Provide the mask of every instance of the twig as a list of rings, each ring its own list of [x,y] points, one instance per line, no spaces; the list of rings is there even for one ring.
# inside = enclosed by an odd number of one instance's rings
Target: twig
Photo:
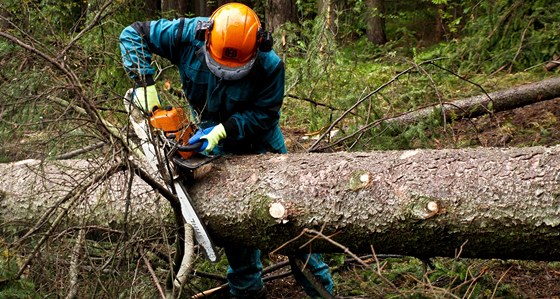
[[[289,271],[275,275],[265,275],[285,267],[289,265],[289,261],[283,261],[267,267],[262,270],[263,277],[263,281],[266,282],[290,276],[293,272]],[[213,294],[230,289],[227,282],[217,287],[207,290],[194,295],[190,298],[204,298]],[[228,281],[225,277],[218,275],[214,274],[195,271],[194,274],[200,277],[204,277],[218,280],[223,281]]]
[[[263,281],[266,282],[291,276],[292,275],[293,275],[292,271],[289,271],[285,272],[273,275],[268,275],[264,277],[263,276]]]
[[[370,248],[372,252],[372,255],[375,261],[377,267],[377,271],[380,276],[381,274],[381,266],[374,249],[373,245],[370,245]]]
[[[303,232],[313,234],[319,236],[323,239],[340,248],[344,251],[343,252],[347,254],[353,258],[360,264],[364,266],[369,267],[366,263],[361,260],[358,256],[351,252],[348,248],[324,235],[320,232],[312,229],[309,229],[305,228]],[[401,295],[404,295],[394,284],[382,275],[376,271],[374,272],[377,274],[378,278],[382,280],[382,282],[389,286],[395,291]]]
[[[458,252],[455,255],[455,259],[458,259],[460,257],[463,250],[463,247],[467,244],[468,240],[467,240],[462,243],[464,244],[461,244],[461,245]]]
[[[73,45],[75,43],[86,33],[92,29],[94,28],[94,27],[99,21],[102,17],[102,14],[105,10],[108,7],[112,4],[113,0],[109,0],[101,7],[88,26],[85,28],[74,37],[60,53],[57,58],[59,59],[65,55],[66,51],[68,51]]]
[[[332,111],[337,111],[342,110],[342,109],[326,104],[318,102],[308,98],[300,97],[296,95],[290,94],[286,94],[285,97],[293,98],[299,100],[305,101],[310,103],[316,106],[324,107],[329,109]],[[353,115],[356,115],[352,112],[349,112]]]
[[[317,145],[319,144],[321,140],[325,138],[334,127],[337,124],[347,115],[354,109],[363,102],[367,99],[386,87],[395,81],[403,75],[418,67],[419,65],[428,64],[434,62],[434,61],[444,59],[442,58],[438,58],[422,62],[418,65],[412,66],[403,71],[399,73],[390,80],[381,85],[373,91],[368,94],[360,99],[353,105],[348,109],[338,118],[333,122],[331,124],[325,132],[312,144],[308,150],[308,152],[312,152],[316,150]]]
[[[357,135],[366,130],[368,130],[385,122],[395,122],[400,118],[402,118],[408,115],[414,114],[420,111],[425,111],[430,108],[436,109],[435,108],[441,105],[443,110],[445,110],[447,106],[453,107],[461,112],[465,112],[465,109],[456,105],[451,102],[444,102],[440,104],[433,104],[424,106],[417,109],[413,111],[404,112],[400,114],[393,116],[382,118],[375,121],[363,127],[349,135],[342,137],[334,142],[322,147],[316,148],[315,151],[322,151],[328,149],[337,145]]]
[[[74,247],[72,251],[70,264],[69,275],[69,291],[65,299],[72,299],[76,297],[78,289],[78,277],[79,279],[78,271],[78,267],[81,254],[81,249],[83,245],[85,238],[85,230],[80,229],[78,233]]]
[[[150,262],[145,255],[142,247],[139,248],[140,254],[145,264],[158,291],[159,292],[162,299],[166,299],[166,297],[165,293],[158,280],[157,276],[154,271],[150,263]]]
[[[98,143],[87,146],[80,149],[75,150],[62,154],[58,155],[54,157],[54,160],[61,160],[70,159],[79,155],[82,154],[92,151],[101,147],[105,145],[107,143],[103,142],[98,142]]]
[[[194,257],[194,230],[192,226],[188,223],[184,223],[184,240],[183,253],[180,266],[175,278],[174,284],[174,288],[176,288],[180,291],[186,282],[188,275],[191,271],[193,267]],[[180,237],[176,242],[181,242]]]
[[[444,107],[443,102],[444,104],[443,98],[438,89],[437,86],[432,77],[423,67],[418,66],[418,69],[423,73],[424,73],[429,80],[433,88],[438,100],[439,106]],[[443,122],[443,131],[447,133],[447,116],[445,112],[445,109],[442,109],[441,114],[442,114]],[[455,135],[453,131],[454,130],[451,130],[452,138],[451,138],[454,143],[455,140]]]
[[[508,73],[511,73],[513,68],[513,66],[517,58],[521,52],[521,50],[523,47],[523,42],[530,25],[533,23],[534,19],[531,19],[528,23],[523,32],[522,33],[521,39],[519,45],[519,46],[510,64],[508,71]]]
[[[199,271],[195,269],[193,272],[193,275],[198,277],[211,279],[216,280],[223,283],[227,282],[227,278],[225,276],[218,274],[211,273],[200,271]]]
[[[3,37],[9,40],[13,43],[23,48],[40,56],[44,59],[52,64],[67,75],[71,80],[74,85],[81,91],[82,89],[82,85],[76,74],[71,71],[61,63],[54,58],[37,49],[32,46],[25,43],[21,41],[15,37],[3,31],[0,31],[0,37]]]
[[[217,287],[201,292],[190,297],[193,299],[205,298],[213,294],[223,291],[227,290],[229,287],[230,286],[226,283]]]
[[[70,209],[76,204],[81,196],[87,189],[103,179],[105,179],[115,173],[123,169],[123,163],[119,163],[114,165],[102,173],[94,177],[88,182],[70,192],[65,196],[64,201],[59,202],[62,203],[69,200],[70,201],[68,205],[58,216],[53,222],[50,227],[47,231],[39,241],[32,252],[28,257],[21,267],[18,273],[14,278],[18,280],[25,271],[31,262],[35,257],[39,251],[42,246],[50,236],[54,230],[67,214]]]
[[[490,298],[494,298],[498,287],[500,283],[505,277],[509,271],[513,268],[513,265],[511,265],[500,277],[493,290],[492,294]]]

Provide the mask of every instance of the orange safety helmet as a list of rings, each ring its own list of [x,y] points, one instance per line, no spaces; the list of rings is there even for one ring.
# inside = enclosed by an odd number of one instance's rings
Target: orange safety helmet
[[[256,13],[246,5],[238,3],[228,3],[218,8],[210,17],[205,36],[206,44],[204,51],[207,66],[214,75],[226,80],[237,80],[247,75],[250,71],[255,61],[259,42],[264,32],[258,17]]]

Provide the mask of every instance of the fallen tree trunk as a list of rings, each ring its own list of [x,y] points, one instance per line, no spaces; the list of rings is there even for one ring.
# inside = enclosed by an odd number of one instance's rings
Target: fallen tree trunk
[[[560,97],[560,77],[552,78],[508,89],[466,98],[450,102],[444,102],[435,104],[412,111],[374,121],[364,126],[360,129],[348,135],[332,141],[327,146],[319,146],[319,143],[328,136],[338,123],[360,103],[374,93],[363,98],[330,125],[308,149],[309,152],[320,152],[339,144],[358,135],[365,130],[381,125],[388,126],[405,126],[414,124],[432,117],[447,122],[468,118],[473,118],[486,114],[509,110],[521,107],[538,102],[552,99]]]
[[[549,71],[551,71],[560,66],[560,60],[559,62],[560,56],[560,55],[556,54],[554,54],[552,60],[545,64],[544,66],[544,70]]]
[[[442,111],[448,121],[453,120],[476,117],[493,112],[497,112],[509,110],[542,101],[560,97],[560,76],[511,88],[486,94],[479,95],[420,109],[394,118],[389,119],[384,123],[388,124],[409,125],[434,115],[442,115]]]
[[[265,250],[273,250],[282,246],[283,253],[299,250],[308,251],[310,246],[298,247],[309,240],[306,236],[295,239],[305,228],[320,231],[354,252],[392,253],[422,257],[460,255],[464,257],[560,260],[560,146],[551,147],[513,148],[508,149],[486,148],[451,150],[428,150],[355,153],[266,155],[228,157],[219,159],[210,173],[190,189],[196,207],[211,232],[216,243],[245,244],[257,246]],[[3,184],[1,217],[7,219],[15,212],[9,203],[17,200],[18,190],[8,190],[11,186]],[[318,238],[311,243],[314,251],[341,251],[341,248]],[[145,207],[136,205],[134,209],[140,219],[156,216],[148,200]],[[114,204],[110,215],[117,213]],[[149,190],[139,185],[136,190]],[[30,207],[25,212],[33,213]]]
[[[454,256],[462,246],[462,256],[487,258],[560,259],[560,146],[551,148],[474,149],[454,150],[423,150],[403,152],[347,153],[307,155],[303,154],[227,159],[191,192],[199,208],[216,238],[239,243],[248,243],[271,249],[278,247],[300,233],[304,228],[323,229],[325,235],[333,234],[332,239],[356,252],[370,252],[372,245],[377,253],[394,253],[418,256]],[[278,223],[268,213],[269,205],[280,202],[286,209],[288,223]],[[329,247],[328,243],[315,241],[312,248],[319,250]]]

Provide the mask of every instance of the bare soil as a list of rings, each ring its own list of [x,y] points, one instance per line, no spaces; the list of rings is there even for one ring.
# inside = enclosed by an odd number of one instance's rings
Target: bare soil
[[[507,111],[499,112],[492,115],[487,115],[475,119],[458,121],[453,127],[460,139],[473,145],[477,145],[489,147],[499,147],[530,146],[543,145],[548,146],[555,145],[560,143],[560,98],[544,101]]]

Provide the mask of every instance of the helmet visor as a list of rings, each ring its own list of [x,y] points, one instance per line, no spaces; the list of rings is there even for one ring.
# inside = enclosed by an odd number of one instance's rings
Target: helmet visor
[[[216,76],[222,79],[227,80],[238,80],[244,77],[249,73],[252,68],[254,64],[256,59],[257,54],[250,60],[246,64],[236,67],[231,67],[221,64],[214,59],[207,50],[206,47],[202,47],[205,58],[206,63],[211,72]]]

